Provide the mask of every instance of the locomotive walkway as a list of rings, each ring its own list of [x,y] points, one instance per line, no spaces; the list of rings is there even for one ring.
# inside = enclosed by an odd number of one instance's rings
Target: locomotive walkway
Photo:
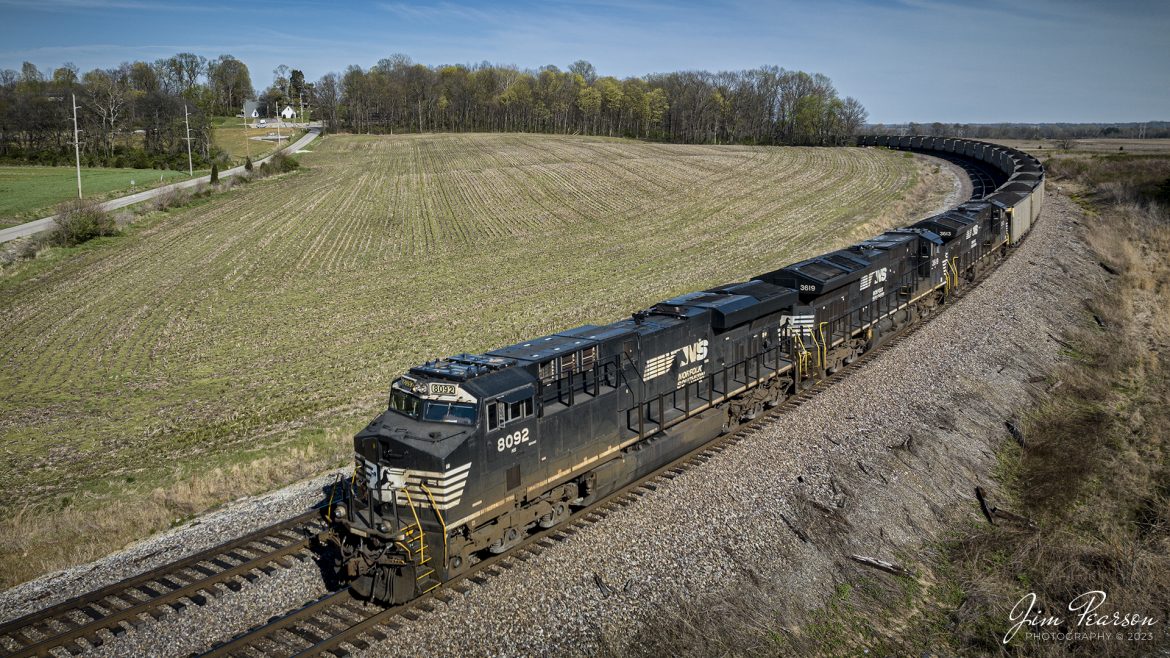
[[[210,182],[210,176],[203,176],[110,200],[100,204],[101,209],[109,211],[122,208],[158,197],[173,190],[184,189]],[[0,230],[0,244],[16,239],[29,236],[54,228],[56,215],[55,215]],[[294,153],[311,143],[322,132],[319,127],[311,127],[307,133],[294,143],[254,163],[256,167],[268,161],[278,152]],[[223,178],[239,175],[245,171],[243,165],[223,171],[219,175]]]

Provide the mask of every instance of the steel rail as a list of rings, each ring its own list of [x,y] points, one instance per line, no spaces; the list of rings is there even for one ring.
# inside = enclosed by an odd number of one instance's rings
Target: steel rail
[[[300,515],[91,592],[83,594],[52,606],[0,625],[0,655],[17,657],[50,655],[50,649],[74,644],[83,638],[95,647],[103,644],[99,631],[120,632],[122,622],[135,625],[141,615],[161,616],[160,606],[180,609],[185,606],[179,599],[187,598],[197,605],[205,603],[199,592],[214,596],[218,594],[216,585],[225,584],[232,590],[239,589],[239,579],[253,580],[252,571],[268,569],[274,563],[283,567],[292,565],[283,563],[309,547],[321,510],[312,510]],[[19,646],[14,650],[4,648],[3,638],[7,638]],[[75,621],[74,616],[88,621]]]

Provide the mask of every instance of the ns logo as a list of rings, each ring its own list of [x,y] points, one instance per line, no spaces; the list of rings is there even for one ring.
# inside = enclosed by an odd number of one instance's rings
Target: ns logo
[[[681,365],[685,365],[706,359],[708,355],[708,347],[709,343],[707,339],[701,339],[695,343],[681,349],[684,360]]]
[[[701,339],[694,343],[652,358],[647,361],[644,378],[648,380],[662,375],[669,371],[674,363],[676,355],[681,354],[682,360],[679,367],[684,367],[688,365],[707,358],[709,343],[707,339]]]

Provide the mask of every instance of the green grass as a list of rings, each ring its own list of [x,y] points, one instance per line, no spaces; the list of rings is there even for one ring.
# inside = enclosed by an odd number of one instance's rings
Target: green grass
[[[33,220],[53,214],[53,208],[56,204],[76,197],[77,191],[76,169],[72,167],[0,166],[0,228]],[[161,183],[187,179],[186,172],[163,170],[119,168],[86,168],[81,171],[83,194],[88,198],[110,198],[157,186]]]
[[[242,164],[249,155],[255,161],[275,151],[279,147],[276,141],[258,141],[252,138],[275,134],[277,130],[273,127],[244,128],[243,119],[236,117],[220,117],[213,120],[212,125],[213,142],[220,148],[227,152],[234,165]],[[289,145],[304,134],[304,130],[291,130],[282,128],[279,134],[287,138],[279,142],[280,146]],[[249,123],[257,121],[250,118]]]
[[[350,459],[350,435],[381,409],[390,379],[418,361],[463,351],[480,351],[589,322],[605,323],[678,293],[745,278],[904,222],[906,208],[897,200],[920,188],[920,164],[881,150],[664,145],[599,138],[469,134],[465,135],[329,136],[303,157],[301,171],[247,185],[184,210],[151,215],[114,240],[9,268],[0,280],[0,442],[7,452],[0,466],[0,510],[49,506],[110,511],[128,500],[138,509],[157,503],[185,514],[200,510],[165,493],[178,482],[218,469],[231,470],[259,457],[312,453],[314,470]],[[222,498],[281,482],[244,476],[199,500]],[[132,537],[113,529],[73,541],[91,547],[115,545]],[[44,567],[78,558],[30,539],[19,549],[62,554]],[[948,187],[916,202],[920,208],[934,208]],[[155,528],[157,515],[135,527],[134,533]]]

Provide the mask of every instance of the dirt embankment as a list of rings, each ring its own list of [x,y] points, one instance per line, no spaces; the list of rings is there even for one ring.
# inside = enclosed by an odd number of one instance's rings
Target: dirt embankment
[[[856,374],[754,436],[559,544],[556,549],[514,564],[505,577],[494,578],[396,630],[388,644],[373,645],[368,655],[406,651],[431,656],[492,655],[785,653],[801,649],[806,641],[854,632],[841,618],[818,617],[826,602],[852,596],[849,583],[866,582],[870,595],[908,602],[930,582],[894,577],[853,562],[850,555],[869,556],[916,569],[939,531],[960,517],[979,518],[972,491],[978,485],[993,491],[997,448],[1010,437],[1003,423],[1018,416],[1051,386],[1038,375],[1061,359],[1058,337],[1063,326],[1083,320],[1084,283],[1105,275],[1076,235],[1082,212],[1064,197],[1054,195],[1032,234],[994,274],[926,326]],[[310,565],[249,584],[242,592],[164,619],[102,647],[112,655],[132,651],[184,655],[274,614],[260,604],[268,591],[286,603],[319,594]],[[596,583],[598,577],[609,586],[604,594]]]

